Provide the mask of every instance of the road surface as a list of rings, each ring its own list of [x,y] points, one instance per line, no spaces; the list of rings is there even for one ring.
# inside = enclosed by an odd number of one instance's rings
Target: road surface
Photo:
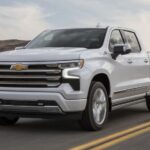
[[[105,126],[101,131],[95,132],[91,132],[83,131],[74,119],[66,118],[62,118],[50,120],[36,119],[20,119],[18,123],[14,126],[8,127],[0,126],[0,149],[3,150],[57,150],[78,149],[83,145],[87,145],[87,144],[104,138],[114,134],[119,133],[128,129],[133,128],[142,124],[145,124],[150,121],[150,114],[147,110],[146,106],[144,103],[114,111],[110,116],[108,121]],[[150,150],[150,130],[146,130],[146,132],[144,128],[145,133],[138,130],[133,133],[135,136],[128,138],[127,139],[117,143],[118,144],[113,144],[105,149],[112,150]],[[100,149],[100,143],[95,143],[91,149]],[[119,140],[123,138],[121,137],[116,139]],[[139,131],[141,134],[136,135]],[[124,135],[128,137],[131,135]],[[114,142],[115,138],[111,143]]]

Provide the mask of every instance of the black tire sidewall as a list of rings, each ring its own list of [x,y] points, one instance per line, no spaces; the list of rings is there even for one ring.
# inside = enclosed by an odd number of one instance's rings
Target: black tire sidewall
[[[19,117],[0,117],[0,125],[7,125],[5,126],[10,125],[14,125],[19,119]]]
[[[149,111],[150,111],[150,96],[147,96],[146,99],[146,104]]]

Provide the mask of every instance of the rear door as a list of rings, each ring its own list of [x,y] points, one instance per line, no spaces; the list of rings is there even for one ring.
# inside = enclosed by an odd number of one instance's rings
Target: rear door
[[[147,52],[141,46],[137,36],[136,33],[130,31],[122,30],[122,33],[124,37],[125,41],[125,43],[129,44],[131,48],[132,51],[133,52],[128,55],[128,64],[130,61],[133,71],[134,69],[134,78],[132,82],[134,84],[130,87],[132,87],[136,90],[134,90],[134,94],[142,94],[147,92],[147,88],[149,85],[149,60]]]

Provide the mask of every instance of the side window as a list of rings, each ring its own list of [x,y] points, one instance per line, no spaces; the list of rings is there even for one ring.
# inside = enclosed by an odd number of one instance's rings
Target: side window
[[[110,41],[109,46],[111,52],[112,50],[114,45],[119,44],[123,44],[124,43],[120,32],[119,30],[114,30],[114,32],[113,30],[110,38]]]
[[[126,41],[131,47],[133,53],[136,53],[141,51],[141,47],[140,46],[137,38],[135,34],[135,33],[127,31],[124,31],[125,36],[126,40]]]

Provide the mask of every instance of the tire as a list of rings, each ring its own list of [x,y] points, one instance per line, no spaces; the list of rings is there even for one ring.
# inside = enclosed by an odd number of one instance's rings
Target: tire
[[[82,119],[80,120],[80,124],[82,128],[87,130],[90,131],[96,131],[101,129],[106,121],[108,117],[109,110],[109,106],[108,95],[105,87],[104,86],[101,82],[92,82],[90,88],[88,96],[88,100],[87,103],[86,108],[82,115]],[[103,98],[102,100],[102,96],[103,94]],[[100,98],[98,99],[98,96]],[[99,100],[100,100],[101,101],[97,101]],[[101,114],[101,118],[100,116]]]
[[[11,125],[17,124],[15,123],[20,119],[17,117],[0,117],[0,125],[6,126]]]
[[[147,96],[146,99],[146,104],[149,111],[150,111],[150,96]]]

